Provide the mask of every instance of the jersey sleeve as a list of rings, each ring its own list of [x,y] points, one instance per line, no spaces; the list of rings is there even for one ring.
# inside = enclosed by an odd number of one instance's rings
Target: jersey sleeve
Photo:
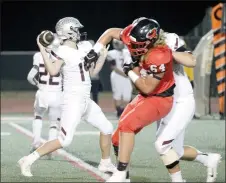
[[[38,52],[34,54],[33,59],[33,66],[35,66],[39,67],[39,65],[41,57],[41,53],[39,52]]]
[[[64,53],[63,49],[64,50],[63,46],[58,46],[60,47],[54,48],[50,51],[50,58],[53,60],[64,60],[63,57],[63,51]]]
[[[169,48],[173,51],[184,52],[189,52],[191,51],[187,49],[186,45],[184,40],[180,38],[177,34],[173,33],[167,33],[166,36],[166,43]]]
[[[108,51],[108,53],[106,59],[109,61],[115,60],[114,55],[114,50],[112,50]]]
[[[132,62],[132,58],[130,53],[128,49],[124,48],[126,49],[123,49],[123,53],[124,63],[131,63]]]
[[[145,69],[150,69],[151,73],[153,74],[157,74],[166,72],[169,66],[169,64],[172,60],[172,52],[169,48],[165,47],[161,47],[163,48],[158,48],[154,49],[149,53],[148,57],[145,62]]]
[[[192,51],[188,49],[184,40],[180,38],[179,39],[179,44],[178,48],[174,51],[181,52],[185,52],[192,53]]]
[[[86,56],[92,48],[93,47],[91,43],[88,41],[82,41],[80,42],[79,42],[78,46],[80,51],[81,50],[83,53],[84,51],[84,56]]]

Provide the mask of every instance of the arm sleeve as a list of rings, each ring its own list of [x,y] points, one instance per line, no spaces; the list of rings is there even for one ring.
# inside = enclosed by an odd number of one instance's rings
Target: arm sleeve
[[[27,77],[28,82],[33,85],[38,85],[38,82],[36,78],[38,74],[38,67],[35,65],[34,65],[28,74]]]
[[[173,33],[168,33],[166,38],[166,42],[169,47],[172,51],[183,52],[191,52],[191,51],[187,49],[186,45],[184,40],[180,38],[177,34]]]

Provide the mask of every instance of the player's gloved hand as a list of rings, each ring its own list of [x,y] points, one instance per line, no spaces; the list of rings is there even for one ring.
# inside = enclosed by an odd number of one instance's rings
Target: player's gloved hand
[[[90,51],[84,58],[84,67],[87,72],[91,67],[92,63],[96,64],[97,61],[99,57],[99,56],[93,49],[91,50]]]
[[[132,55],[132,63],[134,67],[139,67],[139,65],[140,57],[133,57]]]
[[[134,66],[132,62],[130,63],[124,63],[123,65],[123,69],[124,73],[128,76],[128,72],[134,68]]]

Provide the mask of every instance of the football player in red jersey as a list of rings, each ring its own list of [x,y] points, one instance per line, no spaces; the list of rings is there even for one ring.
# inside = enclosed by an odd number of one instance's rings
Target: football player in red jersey
[[[126,179],[126,174],[127,168],[134,145],[135,134],[139,132],[142,128],[167,115],[171,109],[173,100],[173,90],[175,86],[172,67],[172,51],[167,47],[163,37],[160,34],[160,26],[155,20],[144,18],[136,20],[130,25],[123,29],[115,28],[108,29],[100,38],[93,48],[85,58],[86,67],[90,67],[91,63],[96,61],[98,54],[102,47],[110,42],[113,38],[117,39],[121,39],[128,48],[133,57],[133,61],[129,63],[124,63],[124,71],[129,77],[140,92],[137,96],[125,109],[120,119],[118,127],[112,138],[114,147],[117,154],[117,148],[119,145],[118,171],[114,173],[112,177],[106,182],[124,182]],[[161,156],[164,163],[169,170],[169,172],[177,172],[179,168],[179,159],[177,154],[174,149],[170,149],[169,152]],[[119,141],[119,135],[120,137],[120,144]]]

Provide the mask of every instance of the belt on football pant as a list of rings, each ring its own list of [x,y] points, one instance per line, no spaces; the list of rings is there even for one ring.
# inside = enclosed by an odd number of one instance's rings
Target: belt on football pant
[[[154,96],[165,97],[169,97],[174,95],[174,89],[176,85],[174,83],[172,86],[163,92],[158,94],[148,95],[141,94],[142,96],[147,97]]]

